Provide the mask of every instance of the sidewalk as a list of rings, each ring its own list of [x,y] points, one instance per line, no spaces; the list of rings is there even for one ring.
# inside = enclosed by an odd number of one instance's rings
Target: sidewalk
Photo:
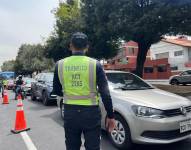
[[[169,80],[167,79],[157,79],[153,80],[149,79],[148,80],[146,79],[145,81],[151,84],[156,84],[165,85],[169,85]]]

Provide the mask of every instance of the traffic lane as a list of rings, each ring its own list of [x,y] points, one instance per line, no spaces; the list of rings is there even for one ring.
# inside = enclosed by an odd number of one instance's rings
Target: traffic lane
[[[14,150],[26,150],[26,147],[22,138],[20,135],[21,134],[13,134],[9,131],[14,128],[15,121],[16,109],[16,104],[14,99],[14,93],[10,92],[9,93],[9,103],[11,104],[2,105],[2,97],[0,100],[0,150],[10,150],[14,148]]]
[[[32,128],[27,133],[31,138],[37,149],[42,150],[51,150],[56,148],[56,150],[62,150],[66,149],[65,146],[64,131],[63,126],[63,122],[60,116],[60,112],[55,105],[47,106],[42,105],[42,103],[37,101],[34,102],[29,99],[23,101],[24,105],[25,114],[28,127]],[[4,128],[0,128],[1,130],[0,139],[1,143],[0,150],[7,150],[12,149],[13,145],[15,150],[26,150],[26,147],[20,136],[18,135],[11,134],[10,131],[15,120],[16,102],[15,100],[11,100],[9,105],[1,105],[0,109],[1,113],[0,114],[7,114],[5,115],[0,115]],[[176,143],[168,145],[159,145],[147,146],[141,145],[137,145],[132,149],[139,150],[145,149],[152,150],[154,149],[159,150],[189,150],[191,146],[191,141],[190,139],[183,142]],[[118,150],[112,146],[108,139],[107,134],[102,134],[101,146],[102,150]],[[12,137],[7,136],[4,134],[12,135]],[[14,94],[12,92],[12,99],[14,98]]]

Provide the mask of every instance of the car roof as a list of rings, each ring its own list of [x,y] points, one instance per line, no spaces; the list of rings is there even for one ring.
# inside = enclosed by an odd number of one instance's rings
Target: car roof
[[[51,72],[45,72],[37,74],[38,75],[53,75],[55,73]]]
[[[129,72],[122,71],[114,70],[105,70],[105,73],[131,73]]]

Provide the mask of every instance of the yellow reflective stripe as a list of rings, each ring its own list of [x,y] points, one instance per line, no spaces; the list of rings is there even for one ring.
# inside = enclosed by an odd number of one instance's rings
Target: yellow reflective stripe
[[[92,104],[92,100],[90,99],[74,100],[68,99],[68,101],[66,102],[64,102],[64,104],[77,105],[90,106],[94,106]],[[97,103],[96,106],[98,105]]]

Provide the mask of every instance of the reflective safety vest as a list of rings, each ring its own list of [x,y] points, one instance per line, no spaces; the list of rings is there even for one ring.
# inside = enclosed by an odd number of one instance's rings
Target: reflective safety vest
[[[99,104],[99,100],[96,82],[96,60],[93,59],[86,56],[71,56],[59,61],[58,64],[58,74],[60,82],[62,85],[62,87],[64,95],[63,99],[64,99],[63,103],[67,104],[76,105],[83,105],[88,106],[97,105]]]
[[[3,80],[3,85],[6,86],[8,85],[8,80]]]

